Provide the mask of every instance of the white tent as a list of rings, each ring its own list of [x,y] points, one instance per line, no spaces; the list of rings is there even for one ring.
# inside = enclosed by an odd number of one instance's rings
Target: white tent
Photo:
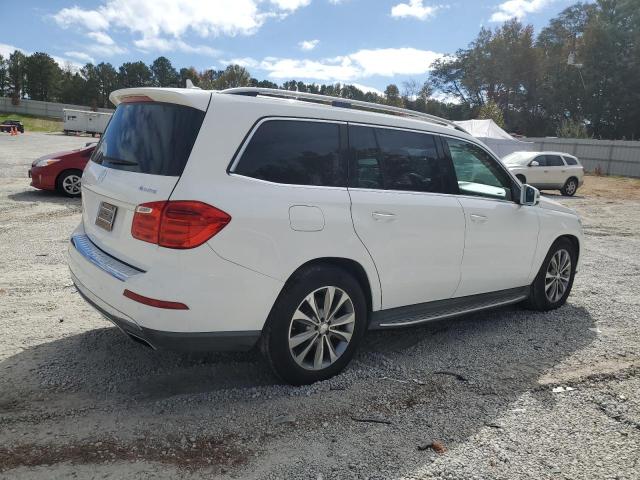
[[[501,128],[491,119],[478,120],[456,121],[455,124],[461,127],[488,146],[497,155],[501,158],[515,151],[534,151],[534,142],[523,142],[514,138]]]

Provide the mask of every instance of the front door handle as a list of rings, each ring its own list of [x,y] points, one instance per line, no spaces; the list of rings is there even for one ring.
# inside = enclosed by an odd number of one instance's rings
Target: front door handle
[[[488,219],[486,216],[477,214],[470,214],[470,219],[475,222],[478,223],[485,223]]]
[[[395,214],[389,212],[375,211],[371,213],[374,220],[383,221],[389,221],[394,219],[395,218]]]

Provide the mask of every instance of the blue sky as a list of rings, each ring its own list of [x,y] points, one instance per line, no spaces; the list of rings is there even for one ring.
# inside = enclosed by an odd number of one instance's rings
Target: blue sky
[[[49,53],[60,63],[111,62],[116,68],[124,61],[141,60],[149,63],[160,54],[168,57],[176,67],[193,66],[199,70],[210,68],[220,69],[232,62],[246,66],[254,77],[279,82],[293,79],[323,83],[341,81],[381,90],[389,83],[399,84],[408,79],[425,81],[432,60],[463,47],[475,38],[481,26],[493,27],[510,18],[516,17],[540,30],[547,22],[576,0],[182,0],[38,0],[15,3],[10,0],[0,0],[1,15],[0,20],[0,54],[5,56],[15,48],[31,53],[37,51]]]

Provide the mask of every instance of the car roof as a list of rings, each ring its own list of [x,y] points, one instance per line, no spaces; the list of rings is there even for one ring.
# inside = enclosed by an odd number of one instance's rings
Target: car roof
[[[509,156],[518,156],[522,158],[533,157],[541,155],[554,155],[565,156],[574,158],[578,158],[573,155],[569,154],[565,152],[553,151],[517,151],[509,154]]]

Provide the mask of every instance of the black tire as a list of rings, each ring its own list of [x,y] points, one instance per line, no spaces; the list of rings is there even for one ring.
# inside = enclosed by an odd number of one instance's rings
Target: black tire
[[[529,299],[525,303],[525,307],[539,311],[546,311],[558,308],[565,303],[571,291],[574,280],[578,254],[574,245],[568,238],[559,238],[551,247],[531,287]],[[550,267],[550,264],[555,255],[563,250],[568,253],[571,260],[569,282],[558,299],[548,298],[546,287],[547,273]]]
[[[74,169],[72,170],[66,170],[61,173],[58,177],[56,181],[56,187],[57,191],[67,196],[72,198],[80,196],[81,193],[79,189],[78,190],[72,189],[68,186],[68,182],[76,178],[79,180],[82,176],[83,171]],[[78,182],[78,188],[80,186]]]
[[[330,378],[342,371],[349,362],[367,330],[367,309],[365,297],[361,287],[357,280],[343,269],[332,266],[311,266],[298,272],[288,281],[272,309],[262,333],[261,348],[275,374],[284,381],[294,385],[303,385]],[[328,348],[321,337],[323,358],[327,360],[328,366],[315,370],[302,367],[294,358],[295,349],[289,349],[289,338],[293,331],[294,315],[303,304],[309,295],[324,287],[336,287],[346,293],[351,301],[355,317],[350,339],[335,361],[331,362]],[[310,327],[302,333],[310,332],[318,338],[318,333],[311,332],[314,328],[318,332],[318,327]],[[340,293],[333,297],[334,305],[338,304],[342,294]],[[303,342],[298,348],[304,350],[309,343]],[[327,332],[327,342],[331,342],[333,337]],[[315,295],[322,295],[321,291]],[[333,348],[332,353],[337,352]]]
[[[568,196],[573,196],[577,192],[578,186],[578,180],[574,177],[572,177],[568,179],[563,187],[560,191],[563,195]]]
[[[517,173],[516,178],[523,184],[527,183],[526,182],[526,177],[524,175],[518,174]]]

